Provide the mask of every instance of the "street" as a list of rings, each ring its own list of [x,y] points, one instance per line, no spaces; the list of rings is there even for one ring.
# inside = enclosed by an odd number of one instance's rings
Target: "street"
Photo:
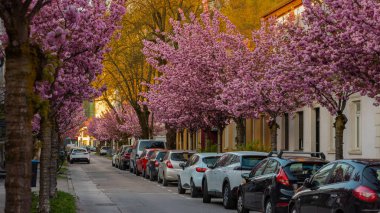
[[[79,212],[113,212],[142,213],[146,212],[165,213],[174,213],[178,212],[185,213],[212,213],[235,212],[237,210],[227,210],[223,208],[221,199],[213,199],[211,204],[204,204],[201,197],[193,199],[188,193],[180,196],[177,192],[177,184],[171,184],[167,187],[158,184],[134,175],[126,171],[120,170],[111,166],[111,161],[106,158],[93,155],[91,158],[91,164],[74,164],[70,166],[72,181],[76,195],[78,196],[78,204]]]

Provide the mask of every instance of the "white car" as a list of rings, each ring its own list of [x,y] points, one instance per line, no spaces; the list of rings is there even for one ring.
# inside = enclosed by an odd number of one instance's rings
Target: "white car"
[[[98,154],[103,155],[107,155],[110,149],[110,147],[104,146],[102,148],[101,146],[100,153]]]
[[[258,163],[263,159],[267,157],[268,153],[261,152],[245,151],[238,152],[231,152],[223,154],[217,161],[214,166],[209,167],[209,168],[205,173],[202,181],[203,203],[210,203],[212,197],[223,198],[223,204],[226,209],[230,209],[236,207],[237,191],[239,186],[242,182],[242,174],[246,174],[250,172],[253,168]]]
[[[214,153],[197,153],[192,156],[186,163],[181,163],[180,166],[184,169],[180,173],[178,179],[178,194],[184,194],[186,189],[190,190],[191,197],[197,197],[201,191],[202,185],[202,181],[204,174],[208,167],[214,165],[217,160],[219,159],[222,154]]]
[[[76,149],[72,149],[71,154],[70,152],[69,160],[72,165],[75,162],[87,162],[89,165],[90,161],[90,155],[86,149],[82,148],[74,148]]]

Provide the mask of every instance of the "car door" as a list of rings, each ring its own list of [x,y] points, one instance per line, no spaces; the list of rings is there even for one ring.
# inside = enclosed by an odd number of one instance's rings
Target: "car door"
[[[344,209],[345,207],[344,205],[350,202],[351,194],[349,182],[351,179],[352,174],[354,170],[354,167],[346,163],[338,162],[332,172],[330,176],[326,182],[326,185],[322,186],[318,189],[319,193],[318,194],[318,207],[317,209],[318,213],[329,213],[338,209]]]
[[[229,155],[230,154],[223,154],[218,160],[215,164],[215,167],[207,172],[207,183],[208,191],[211,192],[215,192],[216,190],[218,180],[218,175],[220,171],[220,168],[224,166],[228,159]]]
[[[225,178],[229,179],[230,187],[232,189],[239,186],[241,184],[242,180],[241,157],[243,156],[233,155],[229,164],[226,168],[225,166],[224,172]],[[244,171],[245,173],[250,172],[248,171]],[[223,184],[223,179],[222,182]]]
[[[227,174],[231,168],[230,169],[231,162],[233,159],[235,155],[231,154],[228,154],[223,165],[222,165],[215,169],[215,182],[214,180],[215,187],[215,192],[221,194],[223,189],[223,184],[224,180],[227,176]]]
[[[248,182],[244,185],[244,190],[243,188],[244,194],[244,206],[245,206],[250,209],[254,209],[255,206],[258,206],[258,204],[254,203],[258,201],[254,200],[254,193],[256,189],[255,181],[253,181],[256,177],[261,176],[267,164],[268,160],[265,159],[259,163],[250,173]]]
[[[190,175],[192,170],[192,166],[194,161],[197,157],[197,155],[193,155],[191,158],[190,157],[186,163],[186,166],[184,170],[181,173],[181,181],[182,185],[186,187],[186,188],[190,186]]]
[[[279,163],[274,159],[270,159],[266,165],[264,170],[262,174],[254,177],[252,180],[253,181],[255,186],[252,192],[253,205],[253,209],[260,210],[264,209],[263,208],[263,202],[264,192],[272,182],[273,178],[276,174],[277,169],[279,165]]]
[[[314,174],[311,181],[310,181],[313,186],[309,189],[305,189],[300,194],[296,201],[299,205],[300,209],[300,212],[315,213],[317,213],[318,206],[320,202],[319,199],[319,195],[320,191],[318,189],[326,184],[335,165],[335,163],[330,163],[321,168],[318,172]]]

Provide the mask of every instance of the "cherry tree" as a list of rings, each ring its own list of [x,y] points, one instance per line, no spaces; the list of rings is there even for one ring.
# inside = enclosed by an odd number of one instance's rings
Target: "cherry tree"
[[[302,15],[303,26],[294,31],[293,37],[294,39],[285,46],[289,53],[293,54],[294,61],[288,62],[288,66],[283,66],[284,69],[291,70],[287,74],[289,79],[296,80],[296,84],[303,86],[307,95],[311,97],[317,102],[328,109],[335,118],[334,129],[335,127],[335,145],[336,159],[343,159],[343,134],[347,120],[344,111],[351,96],[356,93],[366,94],[372,98],[379,94],[379,83],[378,54],[379,46],[376,40],[380,34],[377,14],[380,8],[380,4],[378,1],[366,0],[361,1],[349,0],[327,0],[322,3],[313,2],[306,0],[304,3],[305,11]],[[285,59],[282,64],[286,64]]]
[[[147,56],[149,63],[163,74],[157,79],[158,83],[150,85],[150,90],[145,96],[149,99],[147,103],[159,121],[177,129],[187,129],[192,133],[199,129],[218,127],[221,136],[224,128],[232,116],[223,108],[219,107],[217,94],[220,93],[225,82],[232,76],[239,62],[235,59],[236,53],[241,49],[245,49],[244,38],[236,30],[232,23],[225,17],[217,11],[212,12],[214,13],[205,12],[201,14],[199,19],[192,15],[187,20],[184,16],[181,21],[171,21],[173,28],[173,34],[167,35],[168,40],[145,41],[143,53]],[[219,140],[219,151],[221,151],[221,144]],[[193,134],[190,134],[192,142]]]

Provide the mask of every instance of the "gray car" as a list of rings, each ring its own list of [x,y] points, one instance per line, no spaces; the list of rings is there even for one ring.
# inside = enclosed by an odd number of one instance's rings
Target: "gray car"
[[[174,182],[178,181],[178,177],[179,173],[183,170],[180,165],[180,163],[187,162],[190,157],[196,152],[192,151],[176,150],[171,150],[166,153],[166,154],[162,161],[160,162],[158,170],[158,182],[164,184],[162,185],[167,186],[169,181],[170,182]]]

